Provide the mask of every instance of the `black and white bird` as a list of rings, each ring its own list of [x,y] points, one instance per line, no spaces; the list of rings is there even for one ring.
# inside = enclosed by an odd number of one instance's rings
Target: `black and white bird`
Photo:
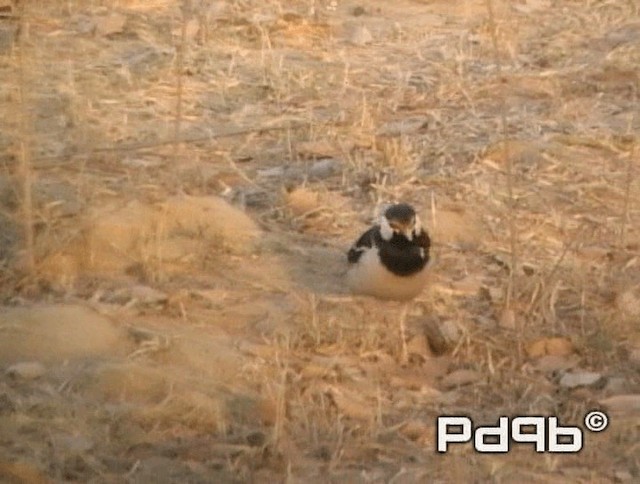
[[[420,220],[413,207],[405,203],[398,203],[385,207],[378,223],[362,234],[348,252],[349,269],[347,273],[347,282],[352,292],[392,300],[408,301],[420,294],[427,282],[427,265],[429,261],[431,241],[428,234],[422,226]]]
[[[421,293],[427,282],[427,265],[430,259],[431,240],[413,207],[405,203],[398,203],[386,207],[383,211],[378,223],[362,234],[348,252],[347,257],[350,265],[347,275],[347,282],[352,292],[382,299],[404,301],[399,320],[402,355],[402,361],[408,361],[408,353],[405,332],[405,322],[409,309],[410,301]]]

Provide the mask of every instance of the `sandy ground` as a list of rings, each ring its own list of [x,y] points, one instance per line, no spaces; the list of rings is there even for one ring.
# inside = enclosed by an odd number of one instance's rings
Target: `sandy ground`
[[[24,11],[0,1],[0,95],[7,114],[0,119],[0,482],[638,482],[640,478],[640,182],[638,178],[640,11],[634,1],[515,0],[485,1],[197,1],[185,12],[176,1],[29,2]],[[398,327],[401,305],[348,295],[345,288],[346,248],[370,224],[377,204],[396,199],[416,205],[435,242],[428,289],[410,305],[405,356]],[[467,415],[478,425],[495,425],[500,416],[545,415],[584,430],[584,449],[578,454],[536,453],[531,445],[513,444],[509,455],[477,454],[469,444],[453,445],[447,455],[436,452],[436,416]],[[21,159],[32,165],[35,270],[29,273],[23,228]],[[610,416],[607,430],[596,434],[585,429],[584,415],[597,408]]]

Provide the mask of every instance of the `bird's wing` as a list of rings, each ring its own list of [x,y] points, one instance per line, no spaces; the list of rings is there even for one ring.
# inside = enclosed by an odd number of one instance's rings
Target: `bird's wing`
[[[349,250],[347,254],[348,261],[351,263],[356,263],[367,249],[374,247],[374,241],[376,237],[376,233],[380,230],[378,226],[374,226],[362,234],[358,240],[355,243]]]
[[[431,243],[430,237],[429,236],[425,230],[421,230],[414,238],[414,242],[419,246],[428,251],[430,247]]]

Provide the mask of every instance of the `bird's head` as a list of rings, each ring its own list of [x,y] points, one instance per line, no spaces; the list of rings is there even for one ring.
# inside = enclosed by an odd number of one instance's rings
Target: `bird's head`
[[[390,240],[396,234],[403,236],[411,241],[422,229],[419,218],[412,206],[404,203],[398,203],[386,207],[383,212],[380,218],[380,224],[382,237],[386,240]]]

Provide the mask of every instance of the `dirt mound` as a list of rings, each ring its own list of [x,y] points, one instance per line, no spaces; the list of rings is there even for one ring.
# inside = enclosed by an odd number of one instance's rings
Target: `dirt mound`
[[[128,321],[126,329],[85,306],[44,306],[9,308],[0,314],[0,441],[17,443],[8,450],[11,460],[0,459],[0,480],[39,482],[40,475],[28,448],[23,448],[21,442],[50,442],[61,457],[56,471],[69,478],[86,473],[86,463],[96,456],[100,459],[114,453],[123,455],[125,466],[114,461],[109,467],[126,473],[136,461],[139,476],[150,476],[166,468],[167,480],[157,482],[193,481],[194,476],[210,475],[206,468],[175,467],[173,459],[178,455],[207,452],[217,459],[226,459],[234,446],[215,452],[215,441],[191,443],[188,437],[202,434],[215,435],[240,432],[239,439],[251,433],[243,429],[269,422],[271,426],[276,418],[272,400],[260,396],[240,379],[247,361],[230,337],[213,321],[208,329],[189,327],[181,329],[156,318],[148,327],[130,325],[131,313],[119,313],[120,319]],[[56,430],[41,425],[42,419],[49,421],[51,414],[56,416]]]
[[[4,365],[26,360],[34,360],[51,363],[80,358],[106,356],[123,353],[124,332],[107,318],[85,307],[79,306],[39,306],[33,307],[7,308],[0,312],[0,364]]]
[[[49,280],[67,286],[72,284],[82,274],[111,275],[129,272],[153,278],[193,265],[197,265],[212,254],[247,254],[255,249],[260,232],[257,226],[245,213],[218,197],[184,197],[173,197],[162,203],[155,204],[133,201],[124,206],[115,204],[93,209],[75,237],[59,250],[43,261],[42,274]]]

